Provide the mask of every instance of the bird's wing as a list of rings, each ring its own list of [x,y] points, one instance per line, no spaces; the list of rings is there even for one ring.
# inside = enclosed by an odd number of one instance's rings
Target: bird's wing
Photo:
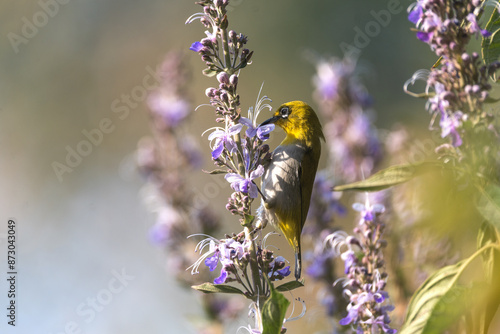
[[[311,149],[306,150],[302,160],[300,171],[300,185],[301,207],[301,223],[303,228],[308,213],[315,177],[319,159],[315,156],[316,152]]]
[[[275,149],[271,163],[265,173],[262,180],[262,191],[265,197],[266,217],[275,227],[280,229],[288,240],[294,247],[298,247],[301,229],[292,227],[302,225],[302,202],[300,174],[301,162],[304,156],[305,150],[302,146],[293,144],[279,146]]]

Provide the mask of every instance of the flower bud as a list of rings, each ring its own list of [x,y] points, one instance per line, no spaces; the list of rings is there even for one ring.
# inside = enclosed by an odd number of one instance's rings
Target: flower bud
[[[207,97],[211,98],[215,97],[215,93],[216,89],[212,87],[206,89],[205,94]]]
[[[462,59],[465,63],[469,63],[471,59],[472,58],[468,55],[470,54],[464,53],[463,53],[461,57]]]
[[[228,94],[226,92],[222,92],[220,96],[220,99],[224,102],[228,102]]]
[[[229,77],[227,73],[225,72],[221,72],[217,74],[217,80],[222,84],[228,84],[229,82]]]
[[[234,74],[230,76],[229,81],[230,84],[236,87],[236,86],[238,83],[238,76],[235,74]]]

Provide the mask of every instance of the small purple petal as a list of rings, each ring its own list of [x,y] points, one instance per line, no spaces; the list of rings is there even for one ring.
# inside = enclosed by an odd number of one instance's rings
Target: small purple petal
[[[212,256],[205,259],[205,264],[210,270],[211,271],[215,270],[216,267],[219,261],[219,258],[218,253],[217,253]]]
[[[352,206],[352,208],[356,211],[361,212],[365,211],[366,208],[364,204],[358,203],[354,203]]]
[[[357,258],[356,257],[354,253],[355,252],[349,251],[345,260],[344,259],[345,269],[345,274],[348,274],[350,269],[355,263]]]
[[[385,301],[385,300],[388,296],[388,293],[385,291],[380,291],[374,295],[374,298],[377,303],[381,303]]]
[[[224,148],[223,141],[221,140],[217,146],[212,152],[212,158],[215,159],[219,158],[222,153]]]
[[[286,266],[286,267],[282,269],[277,271],[277,273],[281,275],[282,276],[286,277],[286,276],[290,275],[291,271],[290,270],[290,266]]]
[[[484,37],[489,37],[493,34],[492,33],[485,29],[482,29],[481,31],[481,35]]]
[[[250,181],[249,184],[249,186],[248,193],[251,198],[257,198],[258,196],[258,192],[257,187],[254,183]]]
[[[163,245],[168,241],[170,234],[170,229],[168,225],[166,224],[160,223],[156,223],[158,224],[153,225],[149,232],[149,237],[152,243],[159,245]]]
[[[236,134],[240,132],[243,126],[243,124],[237,124],[229,128],[227,134],[231,136]]]
[[[366,221],[372,221],[374,220],[375,216],[372,210],[366,210],[363,215],[363,219]]]
[[[245,179],[239,183],[239,190],[244,193],[248,193],[250,185],[251,184],[252,184],[249,180]]]
[[[250,180],[252,180],[259,177],[263,175],[265,171],[264,167],[261,165],[259,165],[255,170],[250,173]]]
[[[250,128],[251,127],[253,127],[253,124],[251,120],[247,118],[243,117],[240,117],[239,123],[240,123]]]
[[[225,132],[222,130],[217,130],[213,132],[208,136],[208,140],[210,141],[216,138],[217,138],[221,139],[225,137]]]
[[[266,124],[268,125],[260,126],[256,129],[256,131],[257,135],[260,140],[267,140],[269,137],[269,133],[273,131],[275,127],[275,124]]]
[[[347,325],[351,323],[357,318],[358,314],[358,310],[356,306],[349,308],[347,316],[339,321],[339,324],[345,326],[343,325]]]
[[[233,183],[238,182],[238,183],[245,179],[244,178],[238,174],[234,173],[229,173],[225,175],[225,178],[228,182]]]
[[[214,283],[217,284],[221,284],[225,282],[228,275],[227,271],[223,269],[221,271],[220,276],[214,280]]]
[[[423,11],[422,7],[418,4],[417,4],[408,15],[408,20],[413,23],[416,24],[420,19],[422,17]]]
[[[417,38],[422,41],[422,42],[427,43],[429,42],[431,37],[433,33],[432,32],[426,33],[428,32],[417,32]]]
[[[203,48],[203,44],[199,41],[197,41],[193,43],[189,49],[193,51],[198,52]]]

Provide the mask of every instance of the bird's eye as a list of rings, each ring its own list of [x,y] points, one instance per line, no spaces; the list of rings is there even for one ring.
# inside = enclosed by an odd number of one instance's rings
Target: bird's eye
[[[280,116],[283,118],[287,118],[289,115],[289,109],[288,107],[284,107],[280,109]]]

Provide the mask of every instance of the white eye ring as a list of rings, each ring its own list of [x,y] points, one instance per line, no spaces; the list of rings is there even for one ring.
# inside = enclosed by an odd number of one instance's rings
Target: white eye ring
[[[280,109],[280,114],[282,118],[287,118],[289,115],[289,109],[288,107],[284,107]]]

